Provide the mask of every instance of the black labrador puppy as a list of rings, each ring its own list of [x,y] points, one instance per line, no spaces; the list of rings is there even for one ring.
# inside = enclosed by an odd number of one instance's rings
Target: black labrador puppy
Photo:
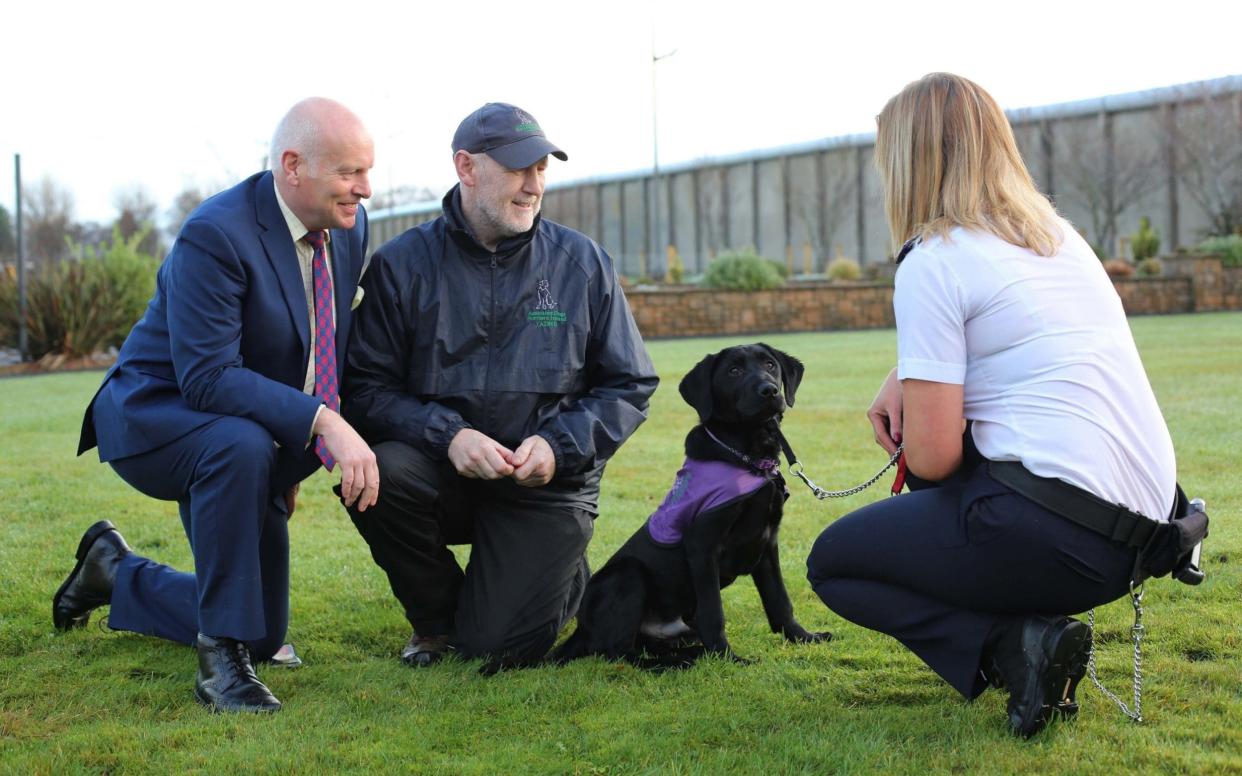
[[[680,382],[680,394],[698,413],[700,420],[685,439],[686,461],[662,505],[590,580],[577,616],[577,629],[550,657],[560,663],[588,655],[627,660],[646,668],[690,666],[703,652],[737,659],[726,638],[720,590],[742,575],[752,575],[772,631],[795,643],[827,641],[830,633],[810,633],[795,620],[778,561],[777,536],[787,492],[779,467],[781,416],[791,406],[805,367],[798,360],[765,344],[731,347],[704,358]]]

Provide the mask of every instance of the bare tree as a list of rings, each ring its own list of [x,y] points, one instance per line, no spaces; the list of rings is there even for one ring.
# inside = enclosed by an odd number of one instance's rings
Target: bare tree
[[[155,256],[163,255],[162,243],[156,224],[156,216],[157,206],[149,194],[143,187],[135,185],[117,192],[114,196],[114,204],[119,212],[113,226],[119,230],[121,237],[126,240],[146,229],[146,234],[138,245],[138,250],[148,255]]]
[[[849,168],[850,156],[835,154],[828,158],[823,154],[816,154],[814,158],[814,175],[796,180],[790,188],[792,214],[803,226],[814,252],[814,265],[819,273],[825,272],[832,257],[832,247],[845,218],[847,206],[855,197],[857,189],[856,177]],[[836,163],[842,161],[847,164]]]
[[[16,246],[15,241],[15,231],[12,219],[8,210],[2,205],[0,205],[0,262],[12,261],[15,257]]]
[[[1177,106],[1173,126],[1174,170],[1187,193],[1203,210],[1209,219],[1211,235],[1228,235],[1242,229],[1242,93],[1213,91],[1208,87],[1202,87],[1186,96],[1186,102]]]
[[[172,207],[167,211],[166,231],[170,238],[175,239],[184,223],[189,216],[206,198],[200,188],[196,185],[191,185],[184,189],[174,198]]]
[[[1152,189],[1159,166],[1159,149],[1143,141],[1139,133],[1128,127],[1116,127],[1111,114],[1101,114],[1095,118],[1068,121],[1057,127],[1056,156],[1065,162],[1057,164],[1058,188],[1057,203],[1076,207],[1088,213],[1091,223],[1091,242],[1101,258],[1113,252],[1118,232],[1118,217]],[[1155,137],[1154,132],[1143,136]]]
[[[705,270],[709,260],[727,249],[728,236],[726,226],[726,213],[728,204],[725,200],[726,174],[723,167],[702,167],[694,173],[698,176],[698,210],[700,222],[696,226],[700,234],[701,248],[705,255],[700,257],[701,267]]]
[[[375,192],[367,204],[368,210],[377,210],[430,201],[437,201],[443,196],[427,186],[403,185],[402,186],[392,187],[383,192]]]
[[[29,188],[23,188],[23,245],[27,260],[37,264],[44,264],[57,261],[70,254],[66,238],[75,236],[74,212],[74,198],[68,190],[63,188],[51,177],[45,176]]]
[[[81,255],[81,248],[96,246],[100,246],[111,241],[113,232],[113,225],[91,221],[72,224],[68,236],[74,247],[73,253]]]

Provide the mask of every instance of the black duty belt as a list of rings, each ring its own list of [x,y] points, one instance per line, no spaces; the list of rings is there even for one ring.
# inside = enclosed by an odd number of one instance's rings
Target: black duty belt
[[[1128,547],[1143,549],[1162,523],[1132,511],[1124,505],[1113,504],[1087,491],[1058,479],[1041,477],[1030,473],[1020,462],[992,461],[988,463],[988,470],[993,479],[1048,510]]]

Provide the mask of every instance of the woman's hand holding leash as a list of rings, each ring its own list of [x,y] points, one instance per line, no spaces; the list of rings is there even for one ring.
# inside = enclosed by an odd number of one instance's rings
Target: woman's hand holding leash
[[[897,375],[897,370],[895,366],[885,379],[866,414],[874,429],[876,442],[891,455],[895,453],[902,440],[902,414],[903,406],[902,387]]]

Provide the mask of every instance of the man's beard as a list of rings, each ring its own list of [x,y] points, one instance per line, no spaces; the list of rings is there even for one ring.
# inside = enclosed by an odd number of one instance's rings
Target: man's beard
[[[537,200],[532,210],[530,221],[524,227],[517,224],[517,218],[508,218],[503,206],[498,208],[489,202],[479,202],[479,211],[498,240],[508,239],[524,233],[530,229],[541,208],[541,200]]]

